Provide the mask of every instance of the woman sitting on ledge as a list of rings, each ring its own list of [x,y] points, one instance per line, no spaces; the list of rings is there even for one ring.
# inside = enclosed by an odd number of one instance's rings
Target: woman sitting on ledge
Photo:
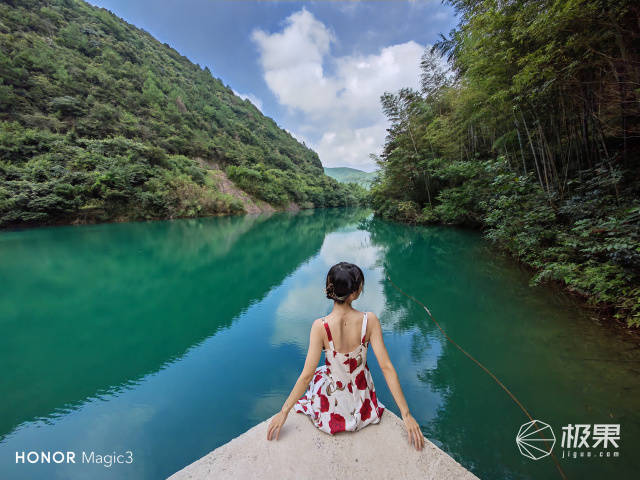
[[[351,304],[361,294],[364,284],[364,275],[358,266],[344,261],[332,266],[327,275],[325,292],[328,298],[334,300],[333,310],[325,317],[315,320],[311,328],[309,349],[303,370],[280,412],[274,416],[268,428],[267,440],[278,439],[280,431],[291,409],[309,416],[316,427],[331,435],[344,431],[357,431],[370,424],[379,423],[385,407],[377,398],[372,377],[367,362],[367,347],[371,344],[390,390],[401,412],[411,445],[420,451],[424,444],[424,438],[418,424],[410,413],[395,370],[385,347],[379,320],[373,312],[361,312],[353,308]],[[317,368],[322,351],[325,351],[325,364]],[[356,348],[347,348],[357,344]],[[340,346],[336,350],[335,343]]]

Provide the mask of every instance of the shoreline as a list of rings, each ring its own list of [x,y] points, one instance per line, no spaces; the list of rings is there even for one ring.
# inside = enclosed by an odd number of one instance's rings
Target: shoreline
[[[316,207],[306,208],[298,206],[292,209],[288,204],[286,208],[275,208],[272,210],[265,210],[258,212],[221,212],[204,215],[192,216],[187,215],[183,216],[164,217],[154,218],[140,218],[140,219],[121,217],[115,217],[108,220],[86,221],[78,221],[78,217],[72,220],[63,220],[47,223],[22,224],[16,225],[9,225],[0,227],[0,234],[6,232],[13,232],[43,228],[54,227],[77,227],[106,224],[135,223],[157,222],[186,219],[217,218],[217,217],[250,216],[269,215],[288,212],[295,213],[304,210],[310,210],[332,208],[351,208],[346,206],[338,207]]]
[[[458,229],[476,232],[496,251],[513,261],[515,266],[526,270],[529,275],[536,273],[536,268],[521,260],[509,250],[484,238],[482,226],[476,226],[438,223],[434,224],[417,224],[405,222],[395,219],[385,218],[375,213],[372,207],[364,206],[318,207],[305,208],[292,202],[283,208],[275,208],[258,212],[223,212],[206,215],[192,216],[180,216],[161,218],[137,219],[118,217],[104,221],[78,221],[78,219],[38,224],[26,224],[0,227],[0,233],[16,232],[48,227],[83,226],[106,224],[129,223],[141,223],[177,220],[239,216],[251,216],[270,215],[289,212],[296,213],[301,211],[332,208],[367,208],[372,210],[375,218],[390,222],[413,227],[417,226],[426,228],[434,226]],[[610,304],[592,305],[587,302],[591,296],[569,288],[557,279],[550,279],[541,284],[565,293],[578,302],[581,308],[596,316],[607,327],[626,334],[640,341],[640,328],[634,328],[614,316],[615,308]]]
[[[635,327],[628,325],[625,321],[615,317],[615,307],[611,304],[589,304],[588,301],[593,295],[580,292],[570,288],[558,279],[549,279],[539,285],[541,286],[548,286],[564,293],[568,295],[579,303],[581,308],[592,313],[608,327],[625,333],[634,337],[635,339],[640,340],[640,328]],[[491,248],[513,261],[515,266],[526,270],[529,275],[535,274],[538,270],[533,266],[521,260],[507,248],[484,237],[484,229],[482,224],[477,226],[456,224],[434,223],[426,224],[405,222],[397,219],[389,218],[385,218],[378,214],[374,211],[374,217],[378,218],[382,220],[412,227],[420,227],[427,228],[431,226],[459,229],[465,231],[471,231],[479,233],[484,241],[486,241]]]

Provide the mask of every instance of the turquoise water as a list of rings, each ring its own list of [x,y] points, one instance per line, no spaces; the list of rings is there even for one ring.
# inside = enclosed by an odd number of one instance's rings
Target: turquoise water
[[[528,419],[490,378],[449,343],[419,308],[385,281],[385,273],[409,293],[425,302],[450,336],[490,368],[513,391],[535,417],[552,425],[558,440],[554,452],[561,457],[561,426],[572,423],[621,425],[619,457],[559,459],[568,478],[633,478],[637,472],[640,425],[638,412],[640,346],[633,337],[600,324],[571,298],[548,287],[528,287],[529,274],[508,258],[495,252],[477,233],[444,227],[417,228],[373,219],[367,210],[337,209],[267,215],[36,229],[0,233],[0,366],[0,478],[158,479],[168,476],[278,411],[303,367],[312,320],[329,312],[332,304],[323,296],[324,276],[331,265],[345,259],[363,267],[366,280],[364,291],[353,307],[378,313],[386,342],[412,412],[426,436],[482,479],[560,479],[550,457],[535,462],[520,455],[515,443],[516,432]],[[132,464],[15,464],[16,451],[34,450],[83,452],[101,455],[131,453]],[[393,413],[399,413],[373,355],[369,361],[379,398]],[[407,442],[404,438],[388,438],[388,442]]]

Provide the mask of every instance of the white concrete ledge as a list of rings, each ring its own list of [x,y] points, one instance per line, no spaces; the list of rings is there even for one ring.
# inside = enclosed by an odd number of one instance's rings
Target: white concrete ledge
[[[317,429],[306,415],[291,411],[279,435],[279,440],[267,441],[266,436],[270,418],[218,448],[171,476],[169,480],[204,479],[232,479],[236,480],[253,479],[290,479],[321,480],[338,479],[343,480],[369,478],[378,479],[436,479],[440,480],[457,479],[472,480],[478,478],[425,438],[425,447],[420,452],[409,445],[404,424],[400,418],[386,409],[379,424],[369,425],[357,432],[343,432],[332,436]]]

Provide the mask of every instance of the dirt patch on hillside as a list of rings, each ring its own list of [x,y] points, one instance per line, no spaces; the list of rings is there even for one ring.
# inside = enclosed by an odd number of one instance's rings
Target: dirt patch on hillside
[[[273,206],[262,200],[254,198],[236,186],[219,167],[216,163],[197,157],[196,159],[202,167],[207,169],[211,175],[215,178],[218,188],[222,193],[230,195],[241,201],[246,212],[250,214],[269,212],[275,212],[276,210]]]

